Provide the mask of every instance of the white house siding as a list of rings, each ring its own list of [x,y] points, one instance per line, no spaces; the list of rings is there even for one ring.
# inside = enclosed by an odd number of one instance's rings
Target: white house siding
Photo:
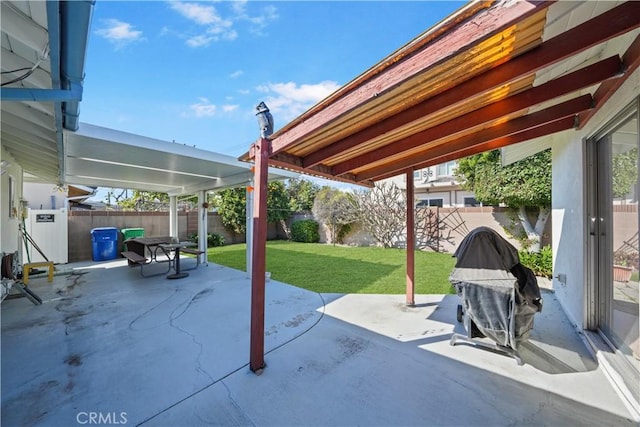
[[[577,132],[569,132],[564,140],[557,138],[552,148],[553,157],[552,170],[552,207],[554,270],[554,275],[562,273],[566,274],[566,285],[562,285],[555,278],[553,284],[559,299],[570,317],[580,326],[584,327],[586,320],[585,316],[586,294],[587,287],[586,280],[588,229],[586,222],[587,218],[587,198],[585,180],[587,172],[585,141],[601,129],[623,109],[640,95],[640,70],[636,69],[623,85],[594,116],[585,128]]]
[[[19,243],[18,227],[20,219],[20,200],[22,197],[23,174],[22,169],[11,155],[2,147],[0,150],[0,161],[4,161],[8,162],[8,167],[4,168],[5,172],[0,176],[0,194],[1,198],[0,203],[0,252],[11,253],[18,251]],[[15,208],[16,216],[10,217],[9,194],[9,177],[12,177],[14,181],[14,186],[13,208]]]

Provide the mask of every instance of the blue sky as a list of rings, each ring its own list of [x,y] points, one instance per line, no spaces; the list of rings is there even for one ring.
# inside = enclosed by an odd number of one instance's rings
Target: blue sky
[[[85,91],[81,107],[81,121],[235,156],[242,154],[259,135],[253,107],[264,100],[273,114],[277,130],[338,88],[356,77],[462,6],[464,2],[436,1],[358,1],[354,2],[332,1],[206,1],[202,2],[156,1],[99,1],[95,3],[86,61]]]

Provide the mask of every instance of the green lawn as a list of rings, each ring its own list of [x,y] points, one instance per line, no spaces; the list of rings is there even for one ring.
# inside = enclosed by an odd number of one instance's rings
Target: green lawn
[[[272,279],[317,292],[334,293],[404,294],[406,286],[405,272],[406,252],[400,249],[386,249],[375,247],[350,247],[282,241],[268,241],[267,246],[267,271],[271,272]],[[455,293],[448,280],[455,261],[450,254],[445,254],[415,251],[415,294],[442,294]],[[245,243],[208,249],[208,261],[236,269],[246,271]]]

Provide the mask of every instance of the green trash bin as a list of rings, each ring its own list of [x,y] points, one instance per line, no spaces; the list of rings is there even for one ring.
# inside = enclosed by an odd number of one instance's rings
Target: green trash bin
[[[126,229],[121,229],[121,231],[123,235],[123,240],[125,241],[128,239],[138,237],[144,237],[145,233],[144,228],[124,228]],[[124,247],[124,251],[128,251],[126,244],[126,243],[122,246]]]

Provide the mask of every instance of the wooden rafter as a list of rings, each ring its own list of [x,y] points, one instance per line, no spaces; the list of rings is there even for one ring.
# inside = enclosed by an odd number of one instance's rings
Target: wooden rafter
[[[414,166],[415,170],[421,169],[476,154],[504,147],[521,142],[575,128],[576,121],[574,117],[566,117],[566,118],[540,126],[518,133],[492,140],[482,144],[471,146],[459,151],[450,153],[437,157],[433,157],[429,160],[423,163]],[[396,171],[388,174],[379,176],[377,180],[390,178],[399,174]]]
[[[421,103],[400,114],[392,116],[362,131],[334,143],[305,157],[302,161],[304,168],[318,164],[335,155],[364,143],[372,138],[425,116],[464,101],[470,97],[481,95],[502,85],[511,83],[524,75],[533,73],[547,66],[636,28],[640,25],[635,17],[640,15],[640,2],[628,2],[574,28],[567,31],[560,37],[556,37],[544,43],[535,49],[491,70]],[[304,127],[312,125],[304,123]],[[277,136],[276,140],[283,137]]]
[[[536,87],[484,107],[420,132],[414,134],[408,137],[333,166],[334,175],[339,175],[365,166],[416,148],[424,144],[460,133],[464,130],[490,123],[499,119],[526,109],[538,104],[592,85],[620,74],[621,64],[619,57],[614,56],[591,65]]]
[[[585,126],[589,120],[609,98],[613,95],[640,64],[640,34],[634,41],[624,54],[622,58],[622,65],[624,73],[624,76],[619,79],[603,82],[594,94],[595,104],[596,102],[595,108],[587,112],[580,114],[579,119],[579,129]]]
[[[272,136],[274,154],[285,150],[306,136],[333,121],[337,117],[361,105],[373,96],[381,94],[403,81],[408,74],[415,74],[416,70],[421,70],[425,68],[425,64],[431,65],[442,61],[458,52],[463,43],[479,43],[484,37],[488,37],[498,32],[503,28],[549,6],[553,2],[515,2],[506,7],[498,9],[491,8],[481,11],[463,24],[453,27],[444,37],[434,40],[429,49],[424,49],[415,53],[411,57],[398,62],[385,73],[373,76],[370,80],[357,86],[346,88],[344,95],[311,116],[304,115],[296,125],[287,126]],[[443,47],[432,50],[433,44]]]
[[[394,176],[401,173],[408,168],[416,169],[423,168],[425,162],[436,162],[444,156],[450,154],[458,158],[468,156],[460,154],[471,151],[475,154],[484,151],[483,147],[490,142],[526,132],[535,128],[570,117],[570,123],[574,123],[574,116],[582,112],[587,111],[593,108],[593,99],[591,95],[587,94],[534,113],[467,135],[450,142],[436,146],[417,155],[393,163],[368,170],[356,176],[357,180],[377,180],[387,176]]]

